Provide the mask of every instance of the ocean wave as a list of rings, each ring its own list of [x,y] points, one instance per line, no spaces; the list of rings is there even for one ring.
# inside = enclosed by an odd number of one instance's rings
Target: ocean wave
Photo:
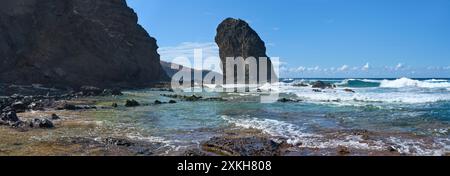
[[[339,83],[336,83],[337,86],[344,87],[351,87],[355,88],[364,87],[379,87],[380,85],[380,81],[378,80],[360,79],[346,79]]]
[[[360,89],[355,93],[349,93],[339,89],[335,90],[325,90],[321,92],[314,92],[310,89],[304,88],[302,89],[290,89],[285,91],[287,92],[294,93],[298,98],[306,101],[315,102],[325,103],[342,104],[361,104],[361,105],[377,103],[403,103],[410,104],[431,103],[443,101],[450,101],[450,94],[446,93],[434,93],[434,94],[419,92],[377,92],[370,90],[364,90]]]
[[[381,81],[380,87],[387,88],[399,88],[410,87],[429,88],[450,88],[450,83],[445,80],[427,80],[423,81],[415,80],[407,78],[399,78],[401,79],[391,80],[385,80]]]

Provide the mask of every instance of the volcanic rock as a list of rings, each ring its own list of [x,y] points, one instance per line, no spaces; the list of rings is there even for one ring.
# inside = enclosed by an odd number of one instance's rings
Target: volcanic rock
[[[266,53],[266,49],[264,41],[260,38],[256,32],[250,27],[248,23],[240,19],[227,18],[218,26],[217,30],[217,34],[215,38],[216,43],[219,47],[220,57],[223,67],[223,73],[224,83],[231,84],[226,82],[227,73],[226,62],[228,57],[238,58],[241,57],[246,60],[250,57],[254,57],[258,63],[258,74],[260,67],[259,61],[261,56],[268,59],[267,68],[267,80],[276,80],[278,78],[272,78],[271,76],[274,71],[272,64]],[[246,83],[250,82],[249,81],[249,70],[244,67],[236,68],[241,70],[245,69]],[[257,78],[258,82],[262,82],[266,80],[259,80],[259,75]],[[234,80],[236,81],[237,70],[235,70],[235,76]]]
[[[27,85],[37,83],[45,85],[57,85],[78,88],[84,85],[89,85],[102,88],[113,87],[132,87],[145,86],[153,82],[168,79],[160,65],[160,57],[157,51],[158,47],[155,40],[139,25],[136,13],[127,6],[126,0],[2,0],[0,4],[0,62],[0,82]]]

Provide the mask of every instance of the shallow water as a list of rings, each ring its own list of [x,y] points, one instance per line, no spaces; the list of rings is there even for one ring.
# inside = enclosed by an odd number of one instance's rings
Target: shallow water
[[[120,107],[114,110],[104,110],[90,111],[92,116],[109,124],[126,136],[135,139],[164,142],[171,147],[171,152],[194,146],[214,136],[221,135],[224,129],[237,128],[249,128],[258,129],[271,136],[275,139],[285,139],[290,143],[305,148],[313,148],[324,149],[344,146],[353,149],[373,151],[384,151],[388,148],[394,148],[402,154],[413,155],[444,155],[450,151],[450,138],[449,134],[450,122],[450,92],[446,86],[449,80],[412,80],[404,78],[397,80],[362,80],[353,85],[350,80],[325,80],[338,84],[338,88],[321,92],[313,92],[311,87],[294,87],[295,82],[303,81],[307,82],[312,80],[297,80],[293,83],[281,83],[271,86],[273,90],[279,91],[281,97],[303,100],[297,103],[278,103],[264,104],[258,102],[258,94],[252,93],[195,93],[205,97],[222,97],[228,100],[224,102],[212,101],[185,102],[178,100],[178,104],[169,104],[146,106],[131,108]],[[113,102],[122,102],[128,99],[135,99],[145,104],[150,104],[156,100],[167,101],[172,100],[160,95],[171,93],[146,90],[125,92],[125,96],[118,98],[112,98],[108,97],[97,100],[99,105],[109,105]],[[352,132],[352,130],[368,130],[371,134],[367,140],[364,135]],[[343,88],[352,88],[356,93],[345,92]],[[186,95],[192,95],[192,93],[182,93]],[[390,87],[385,85],[396,85]]]

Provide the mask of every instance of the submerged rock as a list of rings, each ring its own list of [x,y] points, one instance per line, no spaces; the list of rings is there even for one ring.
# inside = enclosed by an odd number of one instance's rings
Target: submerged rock
[[[128,107],[135,107],[140,106],[140,103],[133,99],[129,100],[126,100],[125,106]]]
[[[283,154],[283,150],[288,146],[281,143],[274,142],[274,141],[267,138],[261,137],[215,137],[207,141],[202,144],[202,149],[206,151],[215,153],[219,155],[228,156],[278,156]]]
[[[317,82],[312,83],[312,88],[328,89],[336,88],[334,87],[336,86],[330,83],[326,83],[322,81],[315,81]]]
[[[169,104],[173,104],[178,103],[174,100],[170,100],[169,103]]]
[[[353,90],[351,89],[344,89],[345,92],[353,93],[357,93]]]

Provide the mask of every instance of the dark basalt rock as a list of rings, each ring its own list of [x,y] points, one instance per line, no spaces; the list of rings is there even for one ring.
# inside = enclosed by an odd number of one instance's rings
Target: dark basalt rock
[[[178,103],[174,100],[171,100],[170,99],[169,104],[175,104]]]
[[[49,120],[47,119],[34,119],[30,121],[30,127],[33,128],[54,128],[54,124]]]
[[[227,73],[226,66],[226,58],[229,57],[238,58],[236,57],[241,57],[245,59],[249,57],[253,57],[259,62],[260,57],[264,57],[268,58],[264,41],[260,38],[256,32],[250,27],[248,23],[244,21],[239,19],[227,18],[218,26],[217,30],[217,34],[215,38],[216,43],[219,47],[220,56],[224,70],[223,71],[224,82],[226,83],[226,77]],[[272,64],[269,58],[267,66],[268,75],[267,79],[271,80],[271,76],[270,71],[274,72]],[[249,74],[247,69],[246,72],[246,77],[248,78]],[[277,78],[272,78],[272,80],[277,80]],[[235,70],[235,75],[237,74],[237,70]],[[258,62],[258,68],[259,70],[259,63]],[[246,69],[244,68],[237,68],[240,69]]]
[[[19,122],[20,120],[16,114],[16,111],[12,110],[11,111],[3,113],[2,115],[1,113],[1,118],[0,120],[7,123],[10,122],[14,122],[12,123]]]
[[[19,102],[16,102],[12,104],[11,105],[11,106],[15,111],[19,113],[21,112],[25,112],[28,108],[28,104],[25,103],[21,101],[17,101]]]
[[[160,64],[160,57],[157,51],[158,47],[155,40],[137,23],[137,16],[132,9],[127,6],[126,0],[2,0],[0,4],[0,62],[0,82],[28,85],[36,83],[47,85],[57,85],[78,88],[85,85],[90,85],[101,88],[122,87],[135,87],[146,86],[150,83],[168,79]]]
[[[316,88],[325,89],[329,88],[327,89],[331,89],[335,88],[335,85],[334,85],[330,83],[326,83],[322,81],[317,81],[313,83],[312,84],[312,88]]]
[[[345,92],[353,93],[357,93],[353,90],[351,89],[344,89]]]
[[[282,143],[277,143],[272,140],[266,138],[260,137],[244,137],[240,138],[230,137],[215,137],[205,142],[202,145],[203,150],[225,156],[275,156],[283,154],[283,150],[289,146]]]
[[[131,99],[133,100],[126,100],[125,106],[128,107],[135,107],[140,106],[140,103],[135,100]]]
[[[103,91],[103,90],[97,87],[91,86],[83,86],[80,88],[82,95],[87,96],[95,96],[100,95]]]
[[[51,117],[52,120],[57,120],[62,119],[56,114],[52,114]]]

